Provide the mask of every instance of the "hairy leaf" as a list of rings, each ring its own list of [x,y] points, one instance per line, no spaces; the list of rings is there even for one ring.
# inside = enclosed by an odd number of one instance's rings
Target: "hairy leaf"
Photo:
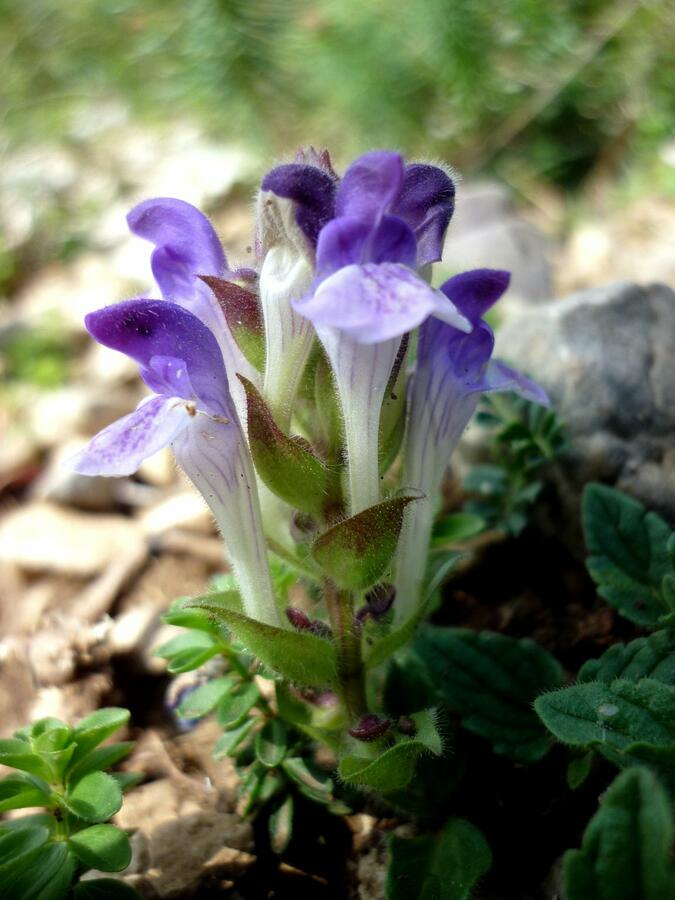
[[[562,668],[549,653],[529,639],[516,639],[488,631],[479,632],[460,628],[438,628],[429,626],[423,629],[411,649],[428,673],[429,682],[435,687],[437,700],[461,717],[462,726],[491,741],[497,753],[505,754],[520,762],[535,762],[544,756],[550,747],[550,741],[532,709],[533,699],[543,691],[562,684]]]
[[[121,788],[113,777],[103,772],[93,772],[83,777],[73,788],[68,790],[65,798],[65,802],[69,810],[77,816],[89,822],[102,822],[108,819],[122,807],[122,795]]]
[[[667,611],[661,592],[663,578],[674,569],[666,546],[672,530],[656,513],[646,511],[642,504],[621,492],[604,485],[594,483],[586,486],[583,497],[582,516],[586,543],[589,553],[587,567],[598,587],[598,592],[624,616],[637,624],[654,626]]]
[[[481,832],[464,819],[450,818],[438,835],[409,838],[391,837],[389,842],[390,862],[386,877],[385,890],[386,900],[468,900],[472,889],[480,877],[488,871],[492,862],[490,850]]]
[[[395,552],[406,505],[420,498],[413,496],[403,496],[386,500],[334,525],[318,537],[312,547],[311,552],[314,559],[340,588],[348,590],[360,590],[370,587],[383,576]]]
[[[69,846],[76,856],[88,867],[107,872],[123,871],[130,864],[132,855],[129,840],[125,832],[111,824],[98,824],[78,832],[70,837],[68,842]]]
[[[596,748],[617,765],[626,766],[638,761],[649,761],[671,769],[675,766],[675,688],[653,679],[645,678],[638,681],[617,679],[608,683],[596,681],[579,684],[542,695],[535,702],[535,709],[548,729],[561,741],[573,746]]]
[[[264,664],[292,681],[311,686],[326,687],[334,684],[337,676],[335,646],[329,641],[308,633],[301,633],[266,624],[249,618],[239,611],[240,601],[236,594],[226,592],[210,594],[186,602],[186,607],[203,609],[232,630],[240,642]]]
[[[620,774],[601,799],[599,810],[591,820],[584,834],[581,849],[567,851],[563,863],[565,900],[661,900],[675,895],[675,866],[672,859],[673,821],[668,798],[655,776],[646,768],[634,767]]]
[[[409,782],[414,774],[416,762],[421,753],[430,751],[436,755],[440,755],[442,751],[442,742],[435,726],[433,715],[428,710],[411,716],[417,730],[413,737],[403,738],[375,758],[357,754],[350,754],[342,757],[338,769],[339,776],[347,783],[383,792],[400,790]]]
[[[610,682],[617,678],[621,678],[636,681],[646,677],[674,686],[675,682],[675,632],[663,630],[646,637],[637,638],[626,645],[617,644],[609,648],[599,659],[587,661],[579,671],[578,683],[594,681]]]

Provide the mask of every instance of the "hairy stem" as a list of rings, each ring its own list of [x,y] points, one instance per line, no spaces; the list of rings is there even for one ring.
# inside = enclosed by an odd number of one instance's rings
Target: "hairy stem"
[[[340,684],[340,693],[350,720],[355,722],[367,712],[364,671],[361,653],[361,637],[354,620],[353,597],[349,592],[339,590],[333,582],[326,580],[324,584],[324,593],[330,622],[337,648],[338,677]]]

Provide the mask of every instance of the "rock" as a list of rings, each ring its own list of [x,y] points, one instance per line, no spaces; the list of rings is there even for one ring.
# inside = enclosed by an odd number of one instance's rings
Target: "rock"
[[[578,513],[579,494],[586,481],[599,480],[624,490],[675,523],[675,406],[671,398],[675,379],[675,293],[664,285],[654,284],[643,287],[626,282],[576,294],[525,314],[505,325],[497,334],[497,354],[534,376],[550,394],[555,409],[565,423],[570,449],[559,472],[564,503],[571,513]]]
[[[513,274],[507,299],[513,303],[517,301],[524,303],[543,301],[550,297],[552,292],[551,246],[546,236],[533,225],[520,218],[514,211],[507,189],[495,182],[479,182],[460,186],[457,197],[457,205],[445,244],[441,269],[450,273],[482,267],[506,269]]]
[[[129,794],[122,809],[116,818],[116,824],[125,829],[138,829],[135,843],[138,854],[130,873],[135,885],[145,896],[147,883],[151,893],[166,900],[201,896],[201,891],[216,887],[223,879],[236,880],[254,863],[255,857],[249,852],[253,845],[252,827],[235,814],[198,806],[199,797],[184,797],[186,789],[166,777],[137,788]]]
[[[49,571],[82,577],[89,577],[100,573],[123,555],[135,558],[145,553],[145,537],[137,524],[121,516],[98,515],[68,510],[46,502],[35,502],[22,508],[11,511],[0,520],[0,560],[16,564],[21,569],[32,572]]]

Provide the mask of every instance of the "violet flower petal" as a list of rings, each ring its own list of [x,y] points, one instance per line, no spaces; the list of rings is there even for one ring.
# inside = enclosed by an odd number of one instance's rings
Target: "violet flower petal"
[[[157,373],[153,368],[153,359],[167,357],[184,362],[195,397],[209,414],[233,418],[234,416],[223,359],[217,342],[210,330],[194,315],[182,307],[166,301],[139,299],[115,304],[89,314],[85,320],[86,328],[99,343],[124,353],[138,362],[144,370]]]
[[[510,273],[502,270],[484,269],[476,269],[461,273],[447,280],[440,289],[471,322],[478,322],[485,314],[500,298],[508,288],[510,281]]]
[[[272,170],[262,179],[261,192],[270,191],[281,197],[292,200],[296,206],[295,216],[298,225],[312,245],[316,246],[319,233],[324,225],[332,218],[334,208],[336,185],[335,179],[316,166],[297,163],[280,165]]]
[[[114,422],[94,437],[69,463],[70,467],[80,474],[91,476],[125,476],[135,473],[143,461],[171,443],[175,438],[191,421],[184,403],[177,398],[161,396],[154,396],[145,400],[130,414]]]
[[[471,331],[471,324],[455,309],[454,305],[405,266],[395,263],[383,263],[379,265],[369,263],[361,266],[351,265],[340,269],[319,285],[313,296],[295,302],[294,307],[317,326],[330,326],[341,330],[359,343],[368,344],[377,343],[401,336],[421,323],[430,315],[435,315],[465,331]]]
[[[402,157],[397,153],[386,151],[374,151],[362,155],[351,164],[343,176],[338,189],[335,204],[336,216],[356,217],[375,224],[385,213],[389,212],[399,195],[403,185],[404,175],[404,165]]]
[[[152,270],[164,298],[177,303],[187,303],[205,290],[203,284],[196,278],[196,274],[222,276],[227,269],[227,262],[218,237],[209,220],[195,207],[181,200],[170,198],[154,198],[140,203],[128,214],[127,219],[131,232],[152,243],[156,248],[152,255]]]
[[[413,233],[407,224],[394,216],[385,215],[376,227],[361,219],[350,217],[342,217],[333,220],[324,227],[320,235],[317,247],[316,268],[318,280],[323,280],[340,269],[355,264],[394,262],[415,269],[417,249]]]
[[[487,392],[503,392],[508,391],[513,392],[527,400],[545,406],[550,406],[551,402],[545,390],[535,382],[520,372],[499,360],[491,360],[488,364],[480,390]]]
[[[441,259],[445,234],[454,210],[455,194],[455,187],[451,177],[439,167],[427,164],[415,163],[406,166],[403,183],[398,199],[391,211],[406,221],[414,231],[418,247],[417,266],[437,261]]]

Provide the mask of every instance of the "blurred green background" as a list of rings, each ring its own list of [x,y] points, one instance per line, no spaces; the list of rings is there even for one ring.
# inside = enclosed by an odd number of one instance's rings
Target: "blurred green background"
[[[89,247],[107,243],[98,226],[115,201],[135,196],[147,176],[128,166],[120,144],[139,144],[139,131],[169,135],[189,121],[215,146],[235,146],[255,160],[252,171],[290,154],[298,143],[329,147],[339,166],[367,148],[393,147],[411,156],[443,159],[467,177],[488,175],[506,183],[515,198],[547,212],[557,237],[599,194],[616,202],[645,193],[675,197],[674,135],[675,131],[675,4],[670,0],[411,0],[149,0],[0,0],[0,145],[4,159],[0,172],[0,298],[0,310],[46,262],[71,261]],[[39,371],[47,382],[67,364],[51,333],[10,347],[3,374],[32,372],[36,353],[53,360]],[[140,150],[150,173],[158,155],[180,157],[176,149],[160,143]],[[249,198],[255,177],[247,171],[241,177]]]
[[[400,4],[379,0],[122,0],[4,0],[0,5],[0,44],[3,49],[3,141],[13,143],[67,133],[73,113],[102,100],[123,99],[142,119],[165,123],[178,113],[196,117],[215,137],[263,143],[277,151],[307,140],[339,147],[345,157],[369,146],[396,146],[409,153],[442,156],[467,172],[516,160],[540,176],[573,189],[604,157],[620,152],[622,159],[649,155],[672,130],[675,119],[673,5],[669,0],[614,2],[591,0],[413,0]]]

